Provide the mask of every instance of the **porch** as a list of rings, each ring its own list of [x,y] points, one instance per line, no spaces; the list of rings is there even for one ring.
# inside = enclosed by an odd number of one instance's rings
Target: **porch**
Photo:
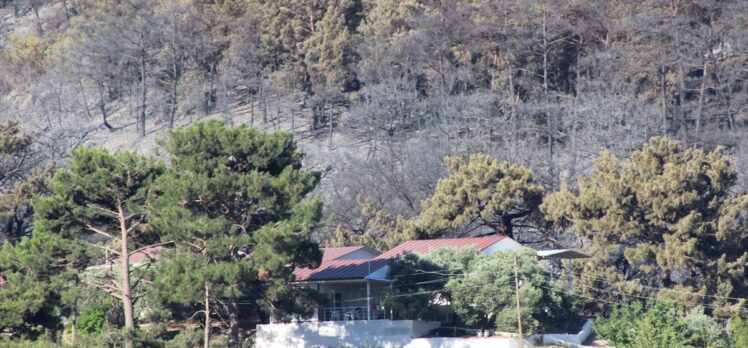
[[[314,289],[319,293],[327,296],[329,300],[329,305],[315,309],[311,315],[305,316],[295,314],[285,318],[270,317],[270,323],[337,321],[348,321],[392,319],[391,311],[384,307],[383,302],[384,297],[392,291],[390,282],[366,279],[297,283],[297,286],[302,286]]]

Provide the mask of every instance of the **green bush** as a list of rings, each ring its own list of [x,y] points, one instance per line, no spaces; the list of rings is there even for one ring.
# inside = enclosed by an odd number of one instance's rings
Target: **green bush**
[[[47,333],[33,339],[11,339],[7,337],[0,337],[0,347],[7,348],[51,348],[62,347],[62,345],[58,343]]]
[[[95,303],[97,304],[92,304],[85,307],[76,320],[76,328],[78,332],[89,335],[101,333],[103,329],[107,324],[107,314],[108,308],[105,304]]]
[[[689,311],[685,318],[682,319],[690,334],[690,340],[692,345],[697,347],[718,348],[723,348],[730,347],[730,340],[724,326],[713,318],[704,313],[704,309],[700,306],[698,306]],[[748,347],[745,345],[737,345],[737,347]]]
[[[607,318],[599,318],[595,320],[594,329],[599,336],[613,342],[617,347],[630,348],[669,347],[703,347],[707,348],[738,347],[747,347],[731,341],[724,327],[713,318],[705,314],[703,308],[697,306],[685,315],[677,310],[675,303],[667,301],[661,301],[647,304],[636,302],[621,306],[613,310]],[[742,331],[748,334],[745,326]]]
[[[730,321],[728,328],[728,332],[731,339],[735,347],[748,347],[748,322],[739,316],[734,316]]]

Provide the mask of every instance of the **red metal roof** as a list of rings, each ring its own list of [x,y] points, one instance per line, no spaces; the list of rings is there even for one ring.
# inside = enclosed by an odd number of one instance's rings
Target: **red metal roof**
[[[504,239],[504,236],[490,236],[488,237],[460,238],[407,241],[372,259],[346,259],[340,260],[336,259],[364,247],[359,246],[338,248],[323,248],[323,261],[318,268],[295,268],[294,273],[296,281],[318,281],[329,280],[362,279],[387,264],[390,259],[406,252],[427,253],[435,249],[446,247],[455,247],[459,248],[472,246],[480,251]]]
[[[415,240],[407,241],[377,256],[376,259],[389,259],[407,252],[411,252],[419,254],[424,254],[436,249],[447,247],[453,247],[460,248],[473,246],[480,251],[504,239],[505,236],[496,236],[464,238],[435,239],[427,240]]]
[[[366,248],[362,246],[351,246],[349,247],[344,247],[322,248],[323,256],[322,260],[323,262],[327,260],[333,260],[346,255],[355,251]]]
[[[355,279],[362,279],[371,273],[386,265],[388,261],[383,259],[378,260],[370,259],[348,259],[346,260],[333,260],[323,261],[321,265],[317,269],[305,268],[295,268],[294,273],[296,281],[309,281],[332,280]]]
[[[314,269],[297,267],[294,271],[294,275],[297,281],[324,280],[330,280],[364,278],[370,273],[369,268],[369,263],[370,259],[349,259],[337,260],[340,258],[351,253],[366,248],[363,246],[352,246],[346,247],[322,248],[323,256],[320,266]],[[374,271],[386,263],[377,262],[370,271]]]

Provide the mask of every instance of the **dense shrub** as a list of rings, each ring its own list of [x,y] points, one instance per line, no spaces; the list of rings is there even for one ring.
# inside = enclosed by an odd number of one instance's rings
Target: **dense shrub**
[[[107,324],[107,308],[104,304],[92,304],[84,308],[76,321],[76,327],[77,331],[83,334],[99,334]]]
[[[674,302],[662,301],[647,304],[640,302],[635,302],[615,308],[607,318],[599,318],[595,320],[594,329],[599,336],[610,341],[618,347],[629,348],[672,347],[706,347],[710,348],[733,347],[745,347],[729,337],[724,325],[720,324],[717,320],[705,314],[703,308],[697,307],[685,314],[679,311]],[[748,333],[745,326],[741,326],[742,332]]]
[[[748,347],[748,321],[738,316],[734,316],[731,320],[728,326],[728,333],[735,347]]]

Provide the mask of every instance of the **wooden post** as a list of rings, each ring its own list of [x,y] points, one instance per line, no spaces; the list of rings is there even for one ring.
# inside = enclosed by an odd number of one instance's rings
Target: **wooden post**
[[[520,341],[520,348],[524,348],[524,342],[522,328],[521,314],[521,310],[519,290],[519,280],[518,273],[517,258],[518,257],[514,256],[514,267],[515,283],[516,307],[518,323],[518,330]]]

